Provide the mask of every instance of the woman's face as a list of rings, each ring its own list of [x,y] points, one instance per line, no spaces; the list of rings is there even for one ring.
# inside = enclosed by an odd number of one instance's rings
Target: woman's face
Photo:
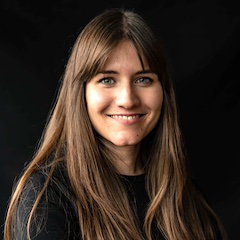
[[[86,100],[88,113],[92,124],[95,130],[104,138],[108,141],[117,146],[122,146],[137,145],[155,126],[160,116],[163,99],[163,94],[162,87],[157,75],[149,69],[148,64],[144,62],[144,70],[135,49],[130,41],[122,41],[109,56],[102,70],[86,84]]]

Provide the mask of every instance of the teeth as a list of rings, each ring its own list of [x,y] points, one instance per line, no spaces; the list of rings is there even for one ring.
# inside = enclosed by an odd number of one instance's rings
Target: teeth
[[[141,115],[133,115],[129,116],[119,115],[111,115],[111,117],[116,119],[131,120],[137,118],[141,117],[139,116]]]

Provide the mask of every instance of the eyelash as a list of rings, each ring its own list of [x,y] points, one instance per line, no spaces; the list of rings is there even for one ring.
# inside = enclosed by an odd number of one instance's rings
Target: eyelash
[[[142,77],[138,79],[134,82],[141,81],[139,82],[145,84],[149,84],[154,81],[150,78],[148,77]],[[147,83],[146,81],[147,79]]]
[[[148,77],[142,77],[137,79],[133,82],[137,83],[139,82],[140,84],[144,84],[146,85],[151,83],[152,82],[154,81],[150,78]],[[99,82],[100,83],[108,85],[111,85],[115,83],[115,81],[111,78],[102,78],[104,79],[100,79]],[[147,83],[146,81],[147,79]]]
[[[111,78],[102,78],[104,79],[100,79],[99,82],[103,84],[110,85],[115,83],[115,81]],[[111,82],[111,83],[108,82],[112,81]],[[106,81],[107,81],[107,82],[106,83]]]

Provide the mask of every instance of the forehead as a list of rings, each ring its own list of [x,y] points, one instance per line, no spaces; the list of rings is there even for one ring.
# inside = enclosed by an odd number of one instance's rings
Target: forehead
[[[103,66],[103,68],[107,68],[109,66],[115,65],[115,66],[121,63],[127,65],[133,63],[134,63],[141,66],[142,70],[143,69],[149,68],[147,61],[143,54],[139,52],[133,43],[129,40],[125,40],[120,42],[113,48],[113,49],[108,56]]]

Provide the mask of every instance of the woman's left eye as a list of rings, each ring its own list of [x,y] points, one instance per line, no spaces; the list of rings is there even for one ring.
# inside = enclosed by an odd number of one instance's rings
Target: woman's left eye
[[[146,85],[151,83],[153,80],[151,78],[145,77],[141,77],[143,78],[139,78],[134,82]]]

